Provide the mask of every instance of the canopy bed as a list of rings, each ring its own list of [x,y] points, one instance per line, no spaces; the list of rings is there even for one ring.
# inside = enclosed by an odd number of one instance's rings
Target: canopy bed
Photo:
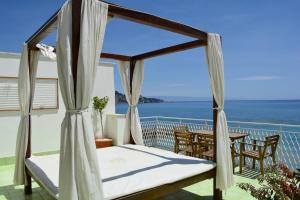
[[[202,31],[192,27],[138,11],[133,10],[99,0],[68,0],[52,17],[25,42],[20,63],[19,78],[19,92],[21,112],[21,117],[16,146],[16,161],[14,179],[14,184],[25,184],[25,194],[31,194],[31,178],[33,178],[53,196],[61,200],[86,199],[153,199],[176,190],[207,179],[214,178],[214,199],[222,199],[221,191],[229,188],[233,183],[230,145],[226,117],[224,111],[224,70],[220,36]],[[144,146],[138,112],[137,105],[141,90],[144,74],[144,59],[150,58],[202,46],[206,47],[206,51],[209,75],[213,98],[213,110],[214,162],[179,155],[169,152]],[[118,60],[121,78],[128,105],[126,133],[124,139],[124,145],[96,150],[89,111],[89,107],[94,80],[97,55],[101,57]],[[59,155],[40,157],[31,156],[31,116],[32,104],[38,60],[40,53],[51,58],[56,58],[57,62],[60,88],[66,109],[66,113],[61,128],[61,146]],[[188,36],[197,39],[193,41],[133,56],[105,53],[101,52],[106,24],[109,20],[117,18],[124,19]],[[57,28],[57,41],[55,49],[38,43]]]

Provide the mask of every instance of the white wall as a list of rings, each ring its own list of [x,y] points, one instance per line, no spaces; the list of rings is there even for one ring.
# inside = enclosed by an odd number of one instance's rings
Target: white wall
[[[60,140],[60,126],[65,113],[65,109],[60,92],[59,95],[59,110],[33,111],[32,120],[32,148],[33,152],[42,152],[55,150],[59,150]],[[18,112],[6,111],[0,111],[0,157],[14,156],[15,148],[16,136],[20,118]],[[97,71],[95,85],[93,95],[101,97],[108,96],[109,98],[109,103],[104,112],[111,114],[115,114],[115,101],[114,70],[113,63],[102,63],[98,66]],[[4,53],[0,52],[0,76],[18,77],[19,60],[20,56],[21,55],[13,53]],[[57,71],[56,62],[50,61],[49,59],[41,57],[38,66],[37,77],[42,77],[57,78]],[[99,120],[94,119],[94,128],[95,132],[99,131]],[[93,116],[97,116],[94,113]]]

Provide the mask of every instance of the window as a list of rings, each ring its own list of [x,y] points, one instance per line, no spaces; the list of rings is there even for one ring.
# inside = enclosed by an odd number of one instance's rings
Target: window
[[[33,105],[33,110],[50,109],[58,109],[58,78],[37,78],[36,81],[35,91]],[[0,77],[0,111],[19,111],[18,85],[18,78],[14,77]]]

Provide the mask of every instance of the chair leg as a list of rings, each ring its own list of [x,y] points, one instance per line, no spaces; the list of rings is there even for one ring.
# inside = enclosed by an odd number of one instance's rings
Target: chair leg
[[[256,159],[254,157],[252,161],[253,162],[252,165],[252,169],[255,169],[256,161]]]
[[[232,144],[231,149],[232,164],[233,173],[234,175],[235,169],[234,171],[235,167],[235,151],[234,144]]]
[[[174,148],[174,152],[178,154],[179,152],[179,148],[175,143]]]
[[[276,164],[276,161],[275,154],[273,154],[272,157],[273,164]]]
[[[262,158],[260,161],[260,167],[261,175],[264,176],[264,161]]]
[[[235,172],[235,157],[232,157],[232,163],[233,175]]]
[[[243,167],[243,163],[244,159],[241,153],[240,155],[240,175],[242,173]]]

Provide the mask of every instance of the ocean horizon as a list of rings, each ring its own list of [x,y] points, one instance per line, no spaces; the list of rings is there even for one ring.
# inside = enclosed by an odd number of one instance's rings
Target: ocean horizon
[[[227,117],[227,121],[234,121],[257,122],[264,123],[285,124],[300,125],[300,100],[294,99],[296,100],[225,100],[225,110]],[[198,101],[171,101],[160,103],[147,103],[138,105],[140,117],[160,116],[182,118],[211,119],[212,119],[212,100],[200,100]],[[128,106],[126,103],[116,104],[116,113],[126,114]]]

